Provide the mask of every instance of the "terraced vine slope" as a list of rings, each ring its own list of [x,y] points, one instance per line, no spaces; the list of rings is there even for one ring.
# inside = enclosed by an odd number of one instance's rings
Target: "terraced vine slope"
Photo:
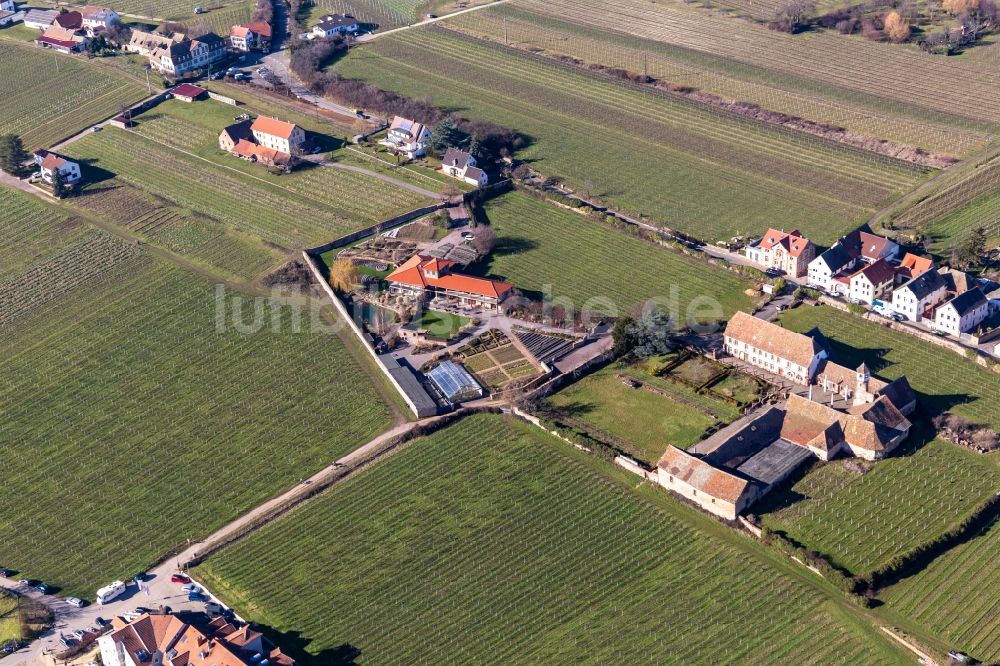
[[[146,95],[145,87],[141,86],[114,69],[10,40],[0,39],[0,134],[14,133],[20,136],[27,150],[48,146],[118,112],[121,105],[138,101]]]
[[[241,612],[274,634],[302,648],[302,664],[331,664],[348,657],[356,663],[708,663],[896,663],[898,655],[880,638],[863,630],[815,590],[775,570],[748,541],[735,544],[708,534],[629,490],[634,481],[618,482],[606,476],[587,458],[531,426],[496,415],[470,416],[422,440],[210,558],[194,572]]]
[[[528,136],[531,144],[517,154],[547,175],[561,176],[580,189],[590,185],[594,194],[627,211],[648,216],[667,225],[712,241],[773,226],[799,229],[818,242],[829,242],[915,183],[923,173],[911,165],[863,154],[824,140],[717,112],[643,88],[626,85],[440,29],[415,29],[380,39],[353,51],[336,65],[337,72],[415,97],[429,95],[435,104],[506,125]]]

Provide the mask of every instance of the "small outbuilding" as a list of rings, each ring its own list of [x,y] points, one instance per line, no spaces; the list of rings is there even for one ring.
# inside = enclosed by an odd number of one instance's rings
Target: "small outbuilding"
[[[171,90],[171,94],[177,99],[189,103],[203,98],[207,95],[207,91],[203,88],[189,83],[184,83],[175,87]]]
[[[455,403],[482,397],[484,393],[483,389],[473,376],[463,367],[449,360],[445,360],[426,374],[435,386],[449,402]]]

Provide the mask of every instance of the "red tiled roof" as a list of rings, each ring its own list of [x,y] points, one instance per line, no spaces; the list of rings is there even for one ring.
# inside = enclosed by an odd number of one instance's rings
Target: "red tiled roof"
[[[53,153],[50,152],[45,155],[40,164],[41,167],[50,170],[55,170],[64,166],[68,162],[63,158]]]
[[[198,86],[188,83],[182,83],[171,90],[171,93],[175,96],[184,97],[194,99],[200,96],[206,92],[206,90]]]
[[[262,21],[258,21],[247,24],[243,26],[261,36],[269,38],[272,36],[271,26],[267,23]]]
[[[747,480],[728,473],[691,454],[669,445],[658,463],[658,467],[696,489],[712,497],[734,504],[739,500],[749,484]]]
[[[511,284],[501,281],[458,274],[442,272],[452,267],[455,262],[414,255],[386,278],[388,281],[422,288],[435,287],[486,297],[498,299],[513,288]],[[438,278],[427,275],[427,270],[438,271]]]
[[[875,260],[879,258],[887,245],[890,242],[888,238],[871,233],[861,231],[859,235],[860,247],[860,252],[862,256],[871,260]]]
[[[83,22],[83,17],[81,13],[76,11],[70,11],[72,12],[60,13],[53,22],[63,28],[72,30],[81,29]]]
[[[238,25],[234,25],[231,29],[231,36],[236,37],[243,39],[247,38],[250,31],[247,26]]]
[[[251,129],[257,131],[273,136],[277,136],[284,139],[290,139],[296,125],[272,118],[261,116],[254,120]]]
[[[787,359],[804,368],[808,368],[812,360],[820,351],[819,343],[812,337],[797,333],[767,321],[760,319],[741,311],[737,311],[730,320],[725,331],[725,336],[748,344],[753,347],[775,355],[780,358]]]
[[[895,276],[895,269],[886,259],[881,259],[873,263],[862,268],[853,275],[851,280],[858,275],[862,275],[874,285],[878,285],[893,280]]]
[[[810,241],[801,235],[800,231],[794,230],[788,233],[771,228],[769,229],[760,242],[760,247],[764,249],[770,249],[776,245],[781,245],[791,256],[798,257],[809,246]]]
[[[906,253],[900,264],[900,268],[908,270],[911,277],[915,277],[929,270],[933,267],[933,260],[929,257],[920,257],[911,253]]]

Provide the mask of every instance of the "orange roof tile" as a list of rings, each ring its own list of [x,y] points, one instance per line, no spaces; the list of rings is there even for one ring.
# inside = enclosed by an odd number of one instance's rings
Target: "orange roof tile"
[[[388,281],[422,288],[433,287],[451,290],[485,297],[498,299],[513,289],[513,285],[502,281],[459,274],[444,272],[455,265],[453,261],[414,255],[386,278]],[[427,270],[439,273],[437,278],[427,274]]]
[[[900,264],[900,268],[908,270],[911,277],[915,277],[929,270],[933,267],[933,260],[929,257],[921,257],[907,252]]]
[[[268,117],[261,116],[256,118],[251,127],[252,130],[257,131],[273,136],[277,136],[284,139],[290,139],[296,127],[294,124]]]
[[[773,354],[777,357],[787,359],[802,367],[808,368],[813,359],[821,350],[819,343],[812,337],[797,333],[738,310],[730,320],[725,331],[725,336],[748,344],[755,348]]]
[[[745,491],[750,482],[713,466],[705,461],[675,447],[670,444],[658,463],[658,467],[696,489],[712,497],[735,504]]]

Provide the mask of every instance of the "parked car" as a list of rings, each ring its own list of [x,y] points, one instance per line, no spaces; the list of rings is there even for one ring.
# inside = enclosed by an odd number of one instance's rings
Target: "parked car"
[[[201,14],[205,12],[204,8],[201,6],[195,6],[194,10],[194,14]]]
[[[765,270],[764,273],[769,277],[776,277],[782,275],[783,271],[772,267]]]
[[[78,629],[73,631],[72,631],[70,635],[76,639],[81,641],[84,636],[85,632],[82,630]]]
[[[91,132],[98,132],[102,130],[102,127],[98,125],[96,125],[91,127]]]
[[[833,298],[838,298],[840,297],[839,293],[832,291],[825,291],[826,295]]]
[[[893,312],[890,316],[894,321],[899,322],[904,321],[905,317],[899,313]]]
[[[221,615],[225,612],[225,608],[219,603],[210,601],[205,604],[205,612],[210,615],[213,616]]]
[[[852,297],[849,302],[852,304],[861,305],[865,303],[861,299]]]
[[[213,80],[219,80],[225,77],[226,73],[225,71],[220,71],[213,73],[210,78]]]
[[[187,576],[180,573],[176,573],[171,576],[171,583],[179,583],[186,584],[191,582],[191,579]]]
[[[96,597],[97,603],[102,605],[107,603],[124,593],[126,589],[126,584],[122,581],[114,581],[114,582],[97,590]]]
[[[193,591],[188,594],[188,601],[195,602],[208,601],[208,597],[200,591]]]
[[[464,239],[470,239],[474,238],[474,234],[470,232],[466,231],[467,232],[461,232],[460,236]]]
[[[30,579],[19,579],[19,584],[24,586],[31,587],[32,587],[34,582]]]
[[[189,583],[182,586],[181,590],[185,593],[197,593],[201,591],[201,588],[197,585],[193,583]]]
[[[48,594],[49,588],[46,584],[42,582],[38,582],[34,587],[37,591],[43,594]]]
[[[232,66],[226,70],[226,74],[234,75],[240,71],[238,67]]]
[[[15,573],[13,570],[7,569],[0,569],[0,577],[7,578],[14,574]]]
[[[78,608],[82,608],[85,604],[84,601],[76,597],[69,597],[65,599],[68,604]]]
[[[60,643],[65,647],[69,647],[75,643],[72,639],[67,637],[63,635],[60,635],[59,638]]]
[[[103,628],[110,625],[110,621],[105,619],[99,616],[95,618],[95,622],[99,627]]]
[[[146,572],[140,572],[133,576],[133,581],[138,582],[136,583],[145,581],[146,576]]]
[[[252,76],[248,73],[242,72],[238,72],[240,73],[235,74],[233,78],[239,81],[248,81],[252,79]]]

